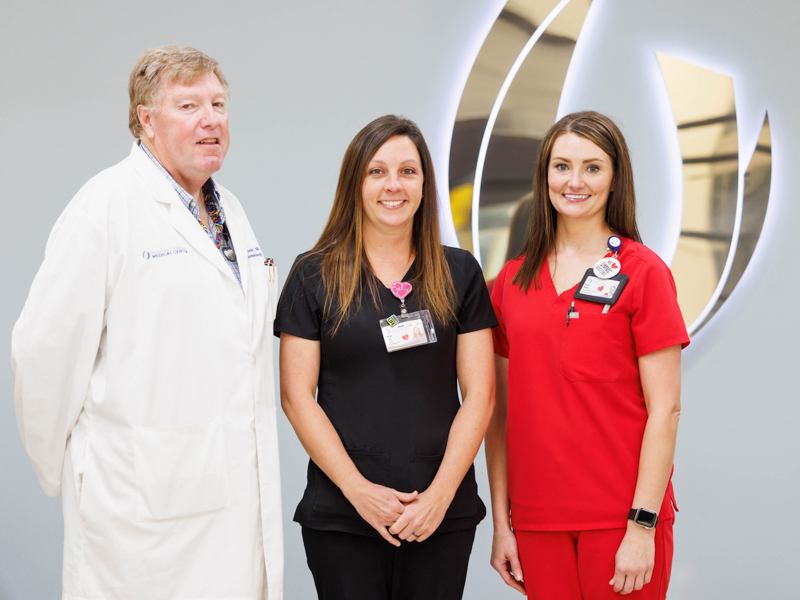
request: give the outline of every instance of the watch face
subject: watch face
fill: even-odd
[[[650,528],[654,527],[657,521],[657,513],[644,509],[640,509],[636,519],[636,523],[640,525],[645,527]]]

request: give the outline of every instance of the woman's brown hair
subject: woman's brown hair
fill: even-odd
[[[437,322],[444,324],[455,318],[456,292],[444,251],[440,243],[437,195],[433,165],[429,150],[419,129],[414,122],[398,116],[386,115],[371,122],[356,135],[345,152],[331,214],[320,238],[308,256],[322,256],[321,272],[326,298],[324,317],[333,321],[333,334],[360,307],[365,287],[377,308],[379,301],[380,281],[374,275],[365,250],[363,240],[363,212],[362,189],[370,161],[385,142],[395,136],[407,136],[415,145],[420,156],[424,178],[422,200],[413,220],[412,246],[415,256],[414,292],[422,306],[429,309]]]
[[[523,263],[511,282],[527,293],[532,282],[535,289],[541,289],[541,270],[548,255],[555,250],[558,214],[549,199],[548,170],[552,149],[556,139],[562,135],[571,133],[587,139],[596,145],[611,158],[614,170],[613,187],[606,206],[605,219],[610,229],[616,234],[642,243],[636,221],[636,204],[631,161],[627,145],[621,131],[611,119],[595,111],[585,111],[566,115],[550,128],[539,147],[533,185],[533,209],[528,236],[524,246],[518,256],[524,256]]]

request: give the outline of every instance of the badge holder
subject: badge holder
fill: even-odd
[[[395,282],[391,288],[393,295],[401,301],[401,312],[400,316],[393,315],[379,322],[388,353],[426,344],[435,343],[437,339],[432,318],[427,309],[409,313],[407,311],[404,300],[412,290],[411,284],[406,282]]]
[[[588,269],[585,274],[574,295],[574,298],[607,305],[611,306],[616,303],[629,279],[628,275],[620,273],[608,278],[600,278],[595,275],[594,269]]]

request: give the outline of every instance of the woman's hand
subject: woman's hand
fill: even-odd
[[[434,533],[441,523],[452,499],[439,495],[430,488],[406,505],[402,515],[389,529],[390,533],[398,536],[401,540],[422,542]]]
[[[356,471],[348,479],[342,489],[345,496],[355,508],[361,517],[375,529],[382,537],[395,546],[400,546],[400,542],[389,534],[387,527],[393,526],[404,513],[407,508],[405,505],[417,499],[418,495],[416,491],[409,493],[399,492],[393,489],[370,482]]]
[[[637,590],[641,590],[644,585],[650,583],[654,568],[655,546],[654,540],[655,534],[655,529],[646,529],[629,521],[627,532],[615,556],[615,575],[609,583],[615,592],[625,595]]]
[[[512,530],[508,527],[501,527],[495,526],[490,564],[501,576],[507,585],[515,589],[524,595],[527,595],[524,585],[524,577],[519,557],[516,538]]]

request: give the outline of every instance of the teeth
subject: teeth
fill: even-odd
[[[589,195],[580,195],[564,194],[565,197],[571,199],[584,199],[589,197]]]
[[[205,139],[200,141],[199,143],[202,144],[212,143],[216,143],[216,138],[208,138],[210,139]]]
[[[404,202],[405,201],[402,200],[398,201],[380,201],[380,203],[388,207],[393,207],[398,206]]]

